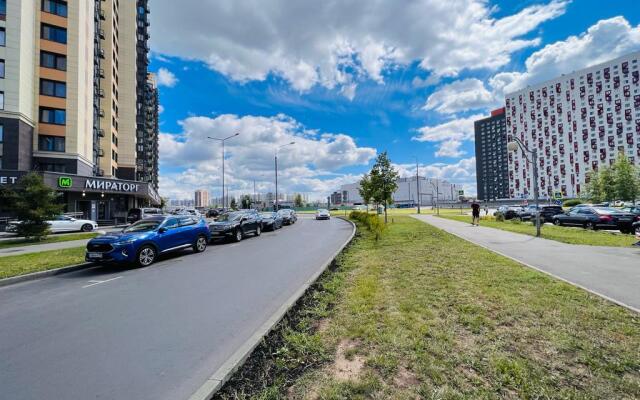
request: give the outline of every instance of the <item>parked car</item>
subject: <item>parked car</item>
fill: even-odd
[[[283,224],[283,220],[281,215],[276,212],[264,212],[260,214],[262,221],[262,230],[269,230],[274,231],[274,230],[282,228]]]
[[[540,220],[542,223],[549,222],[553,222],[553,218],[555,215],[562,214],[564,211],[562,207],[557,205],[540,205],[539,208],[540,216]],[[517,218],[518,218],[524,221],[531,221],[535,220],[538,209],[535,205],[530,205],[523,209],[523,211],[519,212]]]
[[[318,209],[316,212],[315,219],[318,220],[326,220],[330,219],[330,212],[326,209]]]
[[[516,218],[524,209],[522,206],[500,206],[493,215],[497,217],[501,215],[503,216],[505,220],[508,220]]]
[[[133,208],[128,211],[127,218],[127,223],[133,223],[140,220],[144,219],[150,216],[157,216],[163,214],[162,210],[158,208]]]
[[[260,236],[262,231],[261,222],[257,215],[253,213],[243,212],[230,212],[219,216],[216,221],[210,223],[209,228],[211,232],[212,239],[221,239],[230,238],[235,241],[238,242],[251,233],[255,234],[255,236]]]
[[[600,207],[575,207],[567,212],[553,217],[553,223],[560,226],[564,225],[581,226],[585,228],[594,230],[599,229],[608,229],[619,230],[624,233],[631,233],[635,215],[630,213],[622,212],[614,208]]]
[[[71,232],[75,231],[90,232],[98,228],[98,225],[96,221],[81,219],[76,219],[76,218],[64,215],[60,215],[54,219],[46,221],[49,227],[51,233]],[[6,232],[14,233],[17,232],[18,225],[22,224],[22,221],[9,221],[6,227]]]
[[[283,220],[283,224],[285,225],[289,225],[294,224],[297,220],[297,216],[294,209],[282,209],[277,212],[282,216]]]
[[[636,221],[638,222],[634,222],[632,226],[633,232],[635,232],[636,238],[637,236],[640,241],[640,221]]]
[[[631,213],[639,217],[640,217],[640,205],[636,205],[634,206],[626,206],[621,208],[620,211],[625,212]]]
[[[92,239],[86,244],[86,261],[99,262],[134,263],[143,267],[151,265],[160,254],[192,247],[195,252],[201,252],[205,250],[211,237],[209,228],[203,219],[197,219],[190,216],[168,216],[153,216],[137,221],[120,232],[106,234]]]

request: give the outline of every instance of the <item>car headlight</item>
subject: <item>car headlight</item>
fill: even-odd
[[[129,240],[118,241],[113,243],[114,246],[122,246],[130,244],[134,242],[135,242],[136,239],[127,239]]]

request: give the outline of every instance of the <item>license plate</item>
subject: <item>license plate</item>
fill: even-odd
[[[88,258],[98,258],[98,259],[102,258],[102,253],[99,253],[92,252],[88,253]]]
[[[619,218],[619,221],[622,222],[631,222],[631,218]]]

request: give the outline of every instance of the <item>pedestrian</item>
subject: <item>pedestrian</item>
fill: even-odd
[[[474,200],[471,206],[472,210],[472,225],[477,226],[479,225],[480,211],[480,205]]]
[[[484,209],[485,213],[485,216],[488,216],[489,210],[488,206],[486,204]]]
[[[640,228],[639,226],[636,230],[636,234],[635,235],[636,239],[638,239],[638,242],[634,243],[633,246],[640,246]]]

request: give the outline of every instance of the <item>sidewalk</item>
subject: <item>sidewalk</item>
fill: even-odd
[[[411,215],[415,218],[531,267],[573,284],[640,313],[640,248],[626,248],[574,245],[486,227],[476,227],[464,223],[430,215]]]
[[[85,246],[90,239],[83,239],[77,240],[63,242],[49,243],[45,244],[21,246],[17,247],[12,247],[0,249],[0,257],[19,255],[39,252],[51,250],[57,250],[71,248],[76,247]]]

